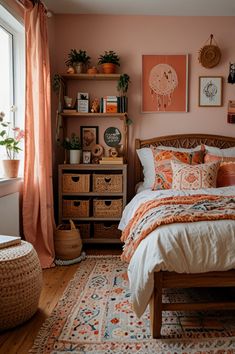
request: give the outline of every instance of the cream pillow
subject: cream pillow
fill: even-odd
[[[172,189],[183,190],[185,189],[192,190],[207,188],[211,188],[216,187],[216,183],[218,170],[221,162],[208,163],[204,164],[192,165],[181,163],[177,161],[171,161],[172,168],[173,174]]]

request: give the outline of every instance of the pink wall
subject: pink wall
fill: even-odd
[[[55,71],[62,72],[66,70],[64,63],[70,48],[85,49],[92,58],[95,66],[98,56],[105,50],[114,50],[121,56],[120,72],[125,72],[129,74],[132,82],[128,93],[129,99],[129,115],[134,124],[130,127],[130,153],[133,154],[135,137],[146,138],[164,135],[186,133],[208,133],[235,136],[235,125],[227,124],[226,112],[228,99],[235,99],[235,87],[226,83],[228,73],[229,61],[235,61],[235,47],[233,43],[235,32],[234,17],[170,17],[146,16],[64,15],[56,15],[54,22],[56,35],[53,56]],[[141,76],[142,54],[185,54],[189,53],[189,113],[141,113]],[[224,91],[223,106],[216,108],[204,108],[198,107],[198,79],[199,75],[208,76],[224,76]],[[210,69],[203,68],[198,61],[198,51],[205,43],[212,32],[222,52],[222,59],[220,64],[214,68]],[[94,126],[99,122],[92,121]]]

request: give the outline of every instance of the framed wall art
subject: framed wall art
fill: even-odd
[[[222,86],[223,78],[219,76],[200,76],[199,79],[199,106],[202,107],[218,107],[222,106]]]
[[[150,113],[157,112],[188,112],[188,55],[182,54],[184,55],[142,55],[142,112]]]
[[[80,135],[82,147],[83,150],[91,150],[94,145],[98,143],[98,126],[81,126],[80,129]]]

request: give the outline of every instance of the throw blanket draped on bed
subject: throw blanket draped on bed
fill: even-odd
[[[131,220],[124,230],[121,239],[125,244],[123,249],[122,260],[129,262],[140,242],[159,226],[173,223],[194,222],[199,221],[229,219],[235,220],[235,196],[226,196],[204,195],[195,195],[193,196],[185,196],[171,197],[155,200],[148,201],[140,206]]]

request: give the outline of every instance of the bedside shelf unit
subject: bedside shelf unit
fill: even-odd
[[[69,112],[66,109],[66,112],[61,112],[60,115],[62,118],[62,123],[64,135],[65,138],[67,135],[67,118],[73,119],[84,118],[105,118],[105,117],[118,119],[122,121],[122,129],[123,149],[123,153],[125,162],[127,161],[128,143],[128,118],[127,113],[103,113]],[[63,79],[65,84],[64,87],[64,95],[68,94],[67,93],[67,89],[69,82],[75,80],[79,81],[83,80],[94,81],[118,81],[121,75],[122,74],[96,74],[92,75],[88,74],[64,74],[66,73],[60,75]]]
[[[59,223],[68,222],[71,217],[80,230],[82,238],[84,243],[120,243],[121,232],[117,228],[123,210],[126,204],[127,188],[127,165],[115,165],[77,164],[65,164],[59,166]]]

